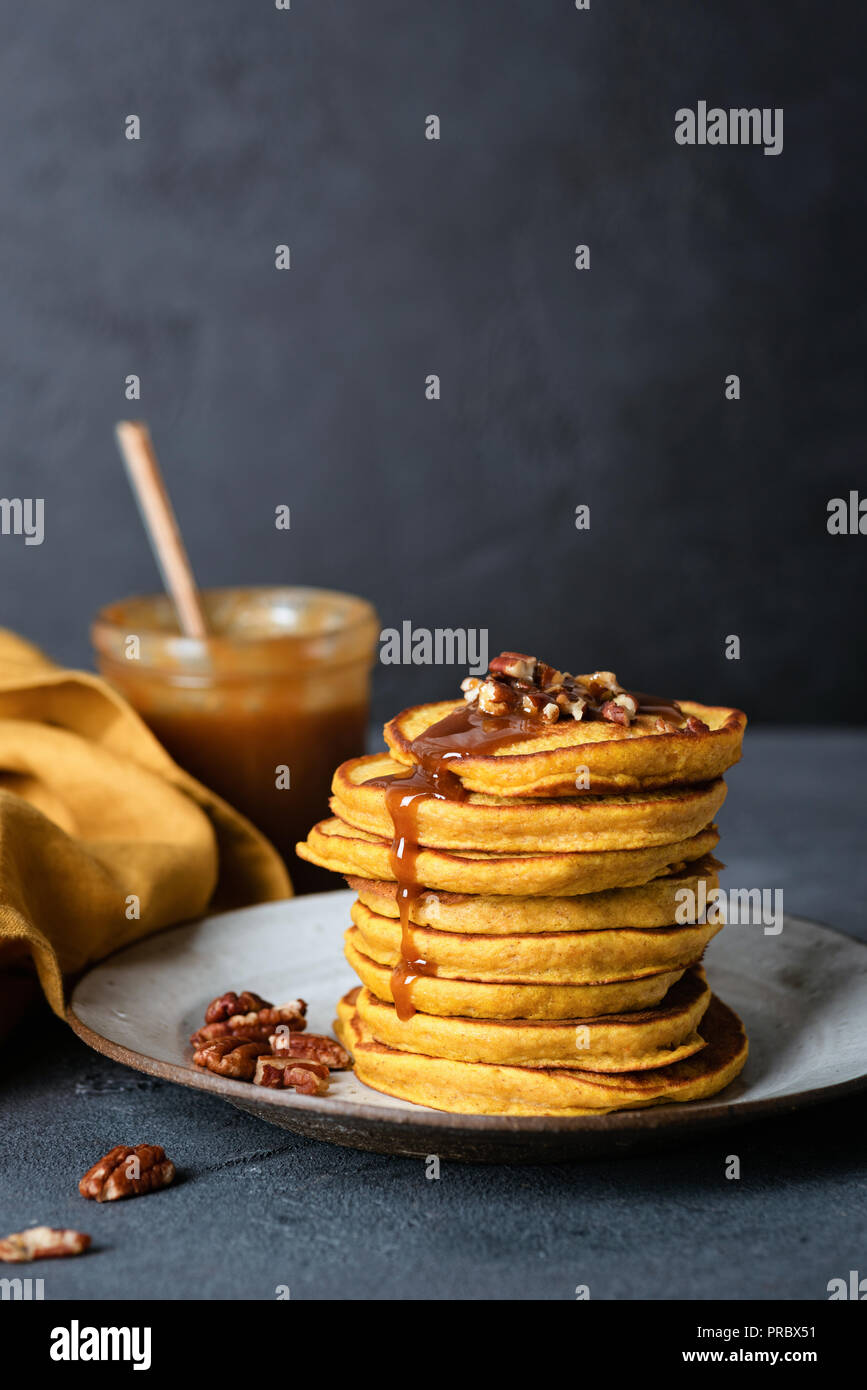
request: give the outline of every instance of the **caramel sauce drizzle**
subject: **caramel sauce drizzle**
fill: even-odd
[[[412,1001],[412,985],[419,975],[436,975],[436,964],[420,954],[414,945],[411,917],[412,907],[426,891],[417,874],[418,845],[418,813],[421,802],[427,799],[463,801],[469,794],[448,764],[474,754],[489,752],[540,732],[539,718],[517,713],[492,718],[464,704],[418,736],[410,747],[416,765],[408,772],[373,779],[369,784],[382,786],[394,830],[390,852],[390,866],[397,883],[397,900],[401,933],[400,960],[391,975],[391,992],[399,1020],[408,1021],[416,1011]]]
[[[424,799],[465,801],[470,793],[448,765],[474,755],[490,753],[521,740],[539,736],[546,727],[539,717],[516,712],[492,717],[465,703],[423,732],[409,746],[415,764],[408,773],[373,778],[366,784],[383,787],[394,832],[388,861],[397,883],[396,893],[401,933],[400,958],[391,975],[391,993],[399,1020],[408,1021],[416,1012],[412,997],[412,985],[419,976],[436,976],[436,963],[418,953],[413,940],[411,910],[427,890],[418,877],[418,811]],[[653,714],[669,719],[682,720],[684,716],[679,704],[659,697],[631,692],[639,704],[639,713]]]

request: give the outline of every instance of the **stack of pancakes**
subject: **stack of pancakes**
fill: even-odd
[[[546,723],[525,700],[526,714],[486,715],[450,702],[407,709],[385,726],[389,752],[352,760],[339,766],[333,781],[332,818],[317,825],[297,851],[303,858],[346,875],[357,896],[346,936],[346,956],[362,983],[339,1003],[338,1035],[353,1054],[358,1078],[380,1091],[446,1111],[524,1115],[581,1115],[709,1096],[726,1086],[743,1067],[748,1044],[738,1017],[711,993],[699,961],[720,923],[700,919],[695,907],[718,887],[714,818],[726,795],[721,773],[738,759],[746,720],[739,711],[627,696],[639,710],[628,722],[609,722],[589,705],[577,716]]]

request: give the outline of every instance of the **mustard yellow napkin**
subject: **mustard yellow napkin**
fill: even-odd
[[[213,911],[292,895],[287,869],[273,847],[245,818],[179,768],[124,699],[94,674],[62,669],[16,635],[0,628],[0,969],[31,954],[50,1005],[63,1016],[63,976],[163,927]]]

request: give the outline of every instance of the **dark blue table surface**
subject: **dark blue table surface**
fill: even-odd
[[[864,1098],[854,1098],[642,1154],[550,1167],[470,1167],[444,1163],[439,1181],[427,1181],[423,1162],[356,1152],[291,1136],[210,1097],[138,1074],[95,1054],[50,1016],[36,1015],[0,1051],[0,1235],[35,1224],[68,1225],[91,1232],[94,1249],[83,1258],[23,1267],[14,1272],[45,1277],[45,1297],[270,1299],[285,1284],[295,1299],[572,1299],[577,1284],[588,1284],[592,1298],[825,1298],[829,1279],[867,1268]],[[784,888],[786,909],[867,938],[865,828],[867,732],[752,729],[743,763],[731,772],[720,847],[732,884]],[[156,1196],[99,1207],[78,1197],[77,1181],[86,1166],[116,1142],[161,1142],[181,1170],[176,1186]],[[741,1179],[725,1179],[726,1155],[741,1159]]]

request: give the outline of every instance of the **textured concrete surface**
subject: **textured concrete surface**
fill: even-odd
[[[387,1299],[572,1299],[577,1284],[589,1284],[592,1298],[825,1298],[828,1279],[867,1268],[864,1099],[858,1097],[762,1124],[679,1143],[668,1150],[559,1167],[473,1168],[444,1164],[439,1181],[427,1181],[422,1162],[384,1158],[296,1139],[206,1096],[139,1075],[89,1052],[62,1024],[42,1021],[22,1029],[2,1056],[2,1126],[0,1130],[0,1231],[43,1222],[76,1226],[93,1234],[93,1251],[79,1260],[29,1266],[26,1273],[45,1277],[45,1296],[274,1299],[277,1286],[288,1285],[294,1298]],[[731,773],[729,802],[720,819],[730,883],[784,888],[787,908],[866,937],[867,865],[863,853],[867,734],[764,732],[750,734],[747,761]],[[176,1187],[151,1197],[100,1208],[78,1197],[77,1181],[86,1166],[116,1142],[162,1142],[181,1170]],[[725,1180],[726,1155],[741,1158],[741,1180]]]

